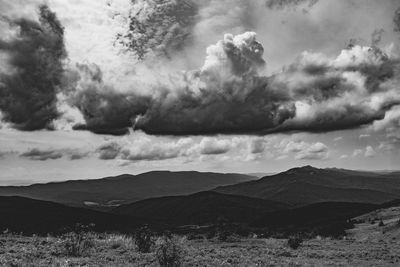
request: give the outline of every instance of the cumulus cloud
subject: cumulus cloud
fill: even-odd
[[[190,138],[182,138],[177,141],[160,141],[156,142],[148,137],[143,136],[139,139],[135,140],[131,143],[126,145],[121,153],[121,157],[123,160],[136,161],[144,160],[148,161],[157,160],[173,159],[187,154],[188,147],[192,144],[193,140]]]
[[[297,160],[320,160],[327,159],[329,155],[329,148],[324,144],[320,142],[310,143],[304,141],[292,140],[288,140],[286,139],[281,141],[281,143],[276,147],[281,150],[282,155],[287,155],[291,153],[295,154],[294,158]]]
[[[229,151],[231,147],[231,143],[227,140],[218,140],[214,138],[204,137],[201,141],[198,145],[198,146],[194,147],[195,151],[197,148],[201,154],[206,155],[212,155],[223,154]]]
[[[370,146],[367,146],[365,150],[364,156],[367,157],[374,157],[376,154],[375,150]]]
[[[380,48],[354,45],[342,50],[336,58],[317,53],[304,52],[296,60],[281,71],[270,76],[265,75],[264,49],[253,31],[237,35],[227,34],[215,44],[208,47],[202,67],[192,70],[176,71],[163,61],[161,69],[142,66],[121,73],[117,81],[105,75],[99,65],[88,63],[69,64],[66,69],[61,62],[66,56],[63,41],[63,29],[53,13],[42,6],[39,22],[29,21],[28,30],[18,32],[19,38],[10,40],[29,52],[28,59],[36,60],[30,65],[15,63],[22,51],[9,48],[6,51],[16,69],[14,74],[3,74],[2,84],[8,97],[14,97],[16,101],[0,101],[0,106],[5,120],[13,122],[20,129],[31,130],[51,127],[64,130],[88,130],[95,133],[121,135],[127,134],[130,128],[151,134],[164,135],[244,134],[262,135],[271,133],[292,131],[323,132],[360,127],[383,119],[400,105],[399,78],[399,59],[393,54],[383,52]],[[207,7],[213,0],[200,4],[178,1],[138,1],[133,2],[136,12],[133,18],[145,24],[154,23],[161,29],[159,33],[144,27],[151,32],[134,32],[131,36],[149,36],[142,40],[152,51],[153,47],[173,47],[173,44],[160,44],[157,40],[167,41],[163,34],[174,31],[174,27],[186,29],[182,32],[198,32],[199,20],[185,26],[180,21],[191,20],[193,15],[204,23],[206,17],[217,19],[217,15],[207,12]],[[26,66],[46,72],[19,72],[18,69]],[[44,86],[32,87],[23,81],[31,78]],[[38,42],[35,38],[35,27],[41,28]],[[3,47],[11,47],[11,41],[2,41]],[[23,91],[26,96],[14,93],[23,90],[20,88],[32,88]],[[305,1],[276,1],[284,3],[300,3]],[[243,19],[249,16],[243,15],[238,21],[243,25]],[[13,24],[21,28],[21,23],[13,20]],[[33,73],[39,73],[41,77],[37,80]],[[18,80],[18,88],[10,83]],[[138,22],[136,30],[141,31]],[[36,49],[41,45],[45,49]]]
[[[64,45],[64,29],[54,13],[46,6],[46,5],[42,5],[38,7],[39,16],[38,21],[22,18],[14,19],[3,17],[1,22],[3,29],[8,29],[9,36],[3,32],[0,42],[0,52],[5,53],[7,56],[4,61],[7,66],[8,71],[0,72],[0,108],[3,114],[3,120],[10,122],[15,128],[23,130],[32,130],[48,128],[52,120],[58,117],[58,112],[56,106],[56,93],[59,89],[63,74],[63,61],[66,57],[66,53]]]
[[[355,157],[356,157],[360,155],[364,152],[363,151],[362,149],[355,149],[353,152],[352,156]]]

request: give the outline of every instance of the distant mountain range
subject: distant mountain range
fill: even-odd
[[[122,215],[135,216],[157,220],[166,223],[170,223],[174,225],[191,224],[200,224],[215,223],[218,218],[222,217],[229,221],[236,222],[249,222],[259,218],[260,214],[289,208],[289,206],[282,203],[266,200],[248,197],[222,194],[210,191],[206,191],[186,196],[176,196],[148,199],[121,206],[111,211],[114,213]]]
[[[0,197],[0,231],[8,230],[12,232],[30,234],[37,234],[56,233],[73,229],[77,223],[88,225],[92,223],[95,224],[94,229],[100,231],[127,231],[144,224],[144,220],[137,218],[120,216],[87,209],[70,207],[60,204],[46,201],[36,200],[20,197]],[[145,222],[152,222],[148,220]]]
[[[388,173],[383,173],[356,171],[330,168],[331,169],[320,169],[309,166],[296,168],[274,175],[264,177],[258,180],[246,182],[228,186],[217,187],[214,191],[220,193],[245,196],[275,201],[295,206],[299,206],[323,202],[342,202],[365,203],[378,204],[400,198],[400,176],[398,172]]]
[[[56,231],[64,227],[70,227],[77,222],[86,223],[94,222],[99,229],[116,230],[126,230],[145,224],[160,227],[177,227],[185,225],[206,225],[216,223],[221,217],[230,222],[283,231],[314,231],[338,234],[346,228],[350,218],[361,215],[386,205],[400,205],[400,187],[400,172],[372,172],[356,171],[332,168],[320,169],[309,166],[304,166],[258,179],[251,175],[190,172],[175,172],[163,171],[151,172],[138,175],[123,175],[93,180],[83,180],[21,186],[12,186],[0,187],[0,229],[9,228],[29,233],[52,231]]]
[[[43,184],[36,184],[28,186],[4,186],[0,187],[0,196],[19,196],[36,199],[56,202],[78,207],[83,207],[88,206],[96,209],[105,209],[117,206],[123,204],[154,197],[181,195],[190,194],[202,191],[210,190],[218,186],[234,184],[257,179],[257,177],[241,174],[228,174],[190,171],[186,172],[154,171],[136,175],[125,174],[117,176],[91,180],[74,180],[62,182],[55,182]]]

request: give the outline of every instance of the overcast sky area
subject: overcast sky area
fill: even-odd
[[[109,0],[0,0],[0,185],[79,179],[97,178],[124,173],[140,173],[153,170],[188,170],[243,173],[276,172],[303,165],[371,170],[400,170],[400,2],[396,0]]]

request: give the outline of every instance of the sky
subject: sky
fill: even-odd
[[[0,0],[0,185],[97,178],[124,173],[136,174],[153,170],[188,170],[243,173],[276,172],[303,165],[370,170],[400,170],[400,3],[396,0],[101,0],[18,0],[14,1]]]

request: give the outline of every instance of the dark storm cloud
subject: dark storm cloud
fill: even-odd
[[[289,102],[288,92],[268,87],[270,82],[267,77],[261,77],[257,75],[258,70],[264,66],[264,62],[262,58],[263,50],[261,44],[256,41],[254,32],[236,36],[228,35],[214,46],[209,47],[206,62],[200,71],[186,73],[183,79],[184,83],[177,83],[177,87],[170,91],[166,91],[165,96],[154,99],[149,108],[143,115],[136,117],[134,129],[141,129],[150,134],[172,134],[176,135],[197,134],[233,133],[250,133],[276,127],[289,118],[293,117],[295,111],[293,103]],[[163,101],[167,98],[171,101]]]
[[[143,59],[148,53],[152,52],[158,56],[167,56],[184,47],[187,42],[190,42],[191,32],[194,25],[198,7],[195,1],[187,0],[132,0],[134,13],[129,16],[129,29],[127,33],[118,35],[116,40],[121,43],[129,50],[135,53],[139,59]]]
[[[101,71],[96,65],[77,65],[80,77],[76,78],[81,81],[79,85],[82,89],[71,93],[69,97],[71,104],[80,110],[86,122],[84,125],[75,125],[73,129],[80,130],[89,130],[95,133],[103,134],[122,135],[128,133],[128,128],[132,126],[134,117],[139,114],[144,113],[147,108],[150,98],[133,93],[122,93],[118,92],[112,87],[104,84]]]
[[[271,9],[283,9],[289,7],[295,7],[303,4],[307,4],[308,8],[310,8],[316,4],[319,0],[267,0],[266,2],[266,6]]]
[[[58,159],[63,157],[63,153],[57,150],[42,150],[35,148],[21,154],[20,153],[20,157],[27,158],[33,160],[37,160],[41,161],[52,160]]]
[[[168,81],[160,80],[150,86],[146,87],[151,94],[141,95],[134,90],[128,91],[120,91],[102,81],[101,70],[93,66],[78,66],[80,74],[78,83],[80,88],[69,95],[69,102],[81,111],[86,121],[85,125],[77,125],[74,129],[87,129],[97,133],[124,134],[131,125],[136,130],[142,130],[148,134],[171,135],[232,134],[265,134],[289,131],[322,132],[355,128],[384,118],[385,114],[393,107],[400,104],[399,79],[399,59],[390,58],[377,47],[363,47],[355,45],[343,50],[337,58],[330,58],[322,54],[314,53],[304,53],[292,64],[279,73],[268,77],[259,75],[265,64],[263,57],[263,46],[256,41],[254,33],[249,32],[238,36],[227,35],[215,45],[209,46],[204,66],[199,70],[186,72],[180,75],[171,76]]]
[[[56,93],[60,84],[63,73],[63,65],[62,61],[66,58],[66,53],[64,45],[64,31],[62,26],[56,16],[46,5],[41,5],[38,10],[39,14],[39,22],[22,18],[13,20],[3,17],[11,29],[17,30],[17,35],[10,40],[0,38],[0,52],[6,53],[8,57],[9,73],[0,73],[0,110],[2,111],[4,120],[12,123],[12,126],[21,130],[32,130],[48,128],[50,122],[58,116],[56,105]]]

